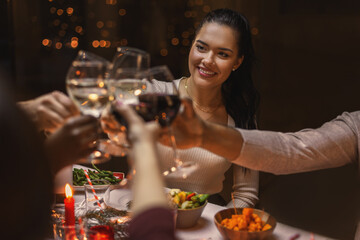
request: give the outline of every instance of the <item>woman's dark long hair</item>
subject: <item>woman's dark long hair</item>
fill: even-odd
[[[252,68],[255,57],[248,20],[241,14],[235,11],[228,9],[217,9],[207,14],[198,27],[196,33],[197,34],[205,23],[215,23],[228,26],[235,30],[238,34],[238,47],[239,51],[238,53],[239,57],[244,56],[243,62],[238,69],[232,72],[227,80],[222,85],[222,96],[227,113],[234,119],[236,127],[250,129],[255,129],[257,125],[256,123],[255,114],[257,110],[259,99],[259,95],[253,84],[252,77]]]

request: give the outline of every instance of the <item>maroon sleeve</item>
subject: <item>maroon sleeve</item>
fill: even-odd
[[[130,239],[133,240],[174,240],[175,238],[174,214],[168,209],[159,207],[155,207],[157,208],[152,208],[143,212],[138,215],[131,221],[129,229]]]

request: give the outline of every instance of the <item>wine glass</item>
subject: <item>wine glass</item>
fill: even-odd
[[[114,89],[116,89],[116,82],[120,80],[124,80],[124,78],[136,80],[143,71],[148,69],[150,65],[150,54],[143,50],[132,47],[123,46],[125,47],[118,47],[112,63],[109,69],[109,86],[111,94],[116,94]],[[125,156],[128,152],[129,145],[126,139],[126,135],[123,130],[120,132],[114,132],[108,133],[109,140],[106,148],[107,152],[108,152],[115,156]],[[128,98],[130,94],[128,94],[122,98]],[[124,81],[122,84],[125,85]]]
[[[122,68],[134,68],[138,70],[145,70],[149,68],[150,66],[150,54],[147,52],[143,50],[132,47],[129,47],[126,46],[122,47],[118,47],[116,53],[114,57],[111,65],[110,78],[113,78],[116,74],[117,69]]]
[[[109,65],[108,61],[96,55],[86,51],[80,50],[77,56],[69,68],[66,79],[66,85],[68,94],[74,102],[79,108],[81,113],[85,115],[91,115],[99,119],[103,110],[104,110],[111,99],[111,97],[108,92],[106,74]],[[87,161],[92,162],[96,164],[105,162],[110,159],[110,155],[98,149],[95,151],[88,157]]]
[[[172,121],[174,120],[179,110],[181,103],[177,87],[174,83],[174,79],[170,71],[167,66],[163,65],[162,66],[158,66],[142,71],[136,71],[133,69],[121,69],[117,71],[119,78],[114,84],[111,84],[115,99],[123,104],[131,105],[136,112],[146,121],[156,121],[163,127],[168,127],[171,142],[174,155],[173,158],[174,162],[171,167],[166,167],[166,170],[162,173],[166,176],[170,174],[175,175],[175,174],[185,178],[192,172],[197,169],[197,163],[188,161],[184,163],[179,157],[176,147],[176,143],[171,126]],[[126,124],[122,118],[114,110],[114,114],[124,130],[126,130]]]

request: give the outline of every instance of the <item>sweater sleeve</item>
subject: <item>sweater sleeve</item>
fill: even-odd
[[[259,177],[259,172],[254,170],[246,169],[246,173],[242,167],[235,165],[233,169],[233,179],[234,177],[233,192],[235,206],[239,208],[250,207],[254,207],[258,200]],[[234,207],[234,204],[231,200],[227,205],[227,207]]]
[[[174,215],[169,209],[157,207],[147,210],[140,214],[135,217],[130,223],[129,229],[130,239],[133,240],[175,240],[175,230]]]
[[[240,154],[232,163],[253,169],[279,174],[286,174],[310,171],[328,168],[332,168],[359,161],[359,156],[358,152],[359,146],[359,138],[360,112],[348,113],[345,112],[334,120],[326,123],[317,129],[307,129],[294,133],[284,133],[267,131],[249,130],[237,130],[242,134],[244,141]]]

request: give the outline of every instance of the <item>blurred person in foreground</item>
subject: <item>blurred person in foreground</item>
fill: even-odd
[[[98,129],[97,120],[91,117],[85,116],[80,116],[68,119],[66,123],[51,135],[51,137],[44,142],[41,141],[37,128],[24,112],[17,107],[12,95],[6,84],[7,77],[0,70],[0,150],[2,158],[1,173],[3,181],[1,203],[3,220],[0,229],[2,239],[44,239],[48,231],[50,220],[50,208],[52,203],[53,191],[53,175],[64,166],[70,164],[87,155],[93,151],[94,147],[91,143],[97,138],[93,133]]]
[[[132,156],[136,173],[133,177],[132,191],[133,195],[133,201],[131,209],[133,218],[131,222],[129,231],[131,240],[160,240],[175,239],[175,228],[173,212],[169,208],[168,201],[164,191],[164,182],[160,169],[156,144],[160,128],[159,124],[155,122],[149,122],[145,123],[141,117],[137,115],[133,109],[126,105],[117,105],[116,109],[125,119],[129,123],[128,134],[128,138],[132,146]]]
[[[49,155],[51,155],[53,172],[56,172],[62,168],[79,160],[88,156],[92,151],[96,150],[96,146],[93,143],[97,137],[98,125],[94,117],[86,116],[80,116],[80,111],[70,98],[62,92],[54,91],[29,100],[17,102],[17,106],[22,110],[36,127],[39,132],[44,132],[47,136],[44,142],[45,148]]]

